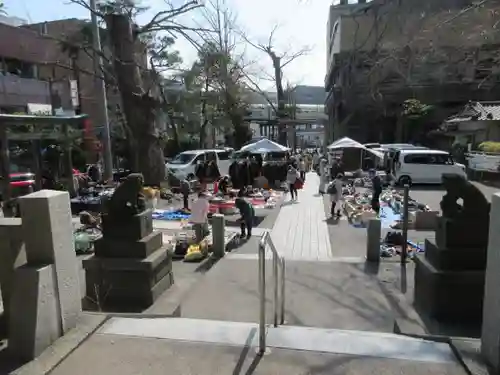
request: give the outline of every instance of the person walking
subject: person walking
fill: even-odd
[[[312,158],[312,162],[313,170],[316,172],[318,172],[318,169],[320,161],[320,157],[316,150],[315,150]]]
[[[320,193],[322,195],[326,193],[326,188],[328,183],[327,170],[327,162],[324,158],[320,160],[319,169],[320,184],[319,187],[319,195]]]
[[[306,173],[306,163],[303,157],[302,156],[299,162],[299,167],[300,177],[302,181],[305,181]]]
[[[330,209],[331,217],[333,218],[337,217],[338,219],[341,215],[343,196],[342,192],[343,186],[343,174],[338,174],[332,182],[328,185],[327,192],[330,196],[331,202],[331,211]]]
[[[377,174],[375,169],[370,169],[369,174],[370,180],[371,178],[372,188],[372,193],[371,208],[376,212],[377,216],[378,217],[380,213],[380,204],[379,199],[382,192],[382,181],[379,175]]]
[[[298,199],[296,185],[295,185],[299,177],[298,171],[291,165],[288,168],[286,179],[289,186],[289,188],[291,196],[291,200],[294,201]]]
[[[190,182],[186,178],[181,180],[180,184],[180,188],[181,194],[183,198],[183,209],[187,211],[188,209],[189,211],[189,196],[191,188],[190,186]]]

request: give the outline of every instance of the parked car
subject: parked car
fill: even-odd
[[[442,181],[442,175],[446,173],[454,173],[467,178],[465,165],[455,162],[452,157],[448,152],[437,150],[404,149],[396,152],[394,158],[394,176],[399,185],[418,183],[416,184],[440,184]]]
[[[176,178],[181,179],[187,178],[191,179],[195,178],[195,170],[198,162],[212,161],[216,161],[221,175],[224,175],[228,174],[231,154],[232,152],[224,149],[220,150],[214,149],[206,149],[202,150],[192,150],[181,152],[172,160],[166,164],[167,171],[166,175],[168,175],[168,169]]]

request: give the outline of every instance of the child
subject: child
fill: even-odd
[[[209,202],[204,191],[200,191],[198,194],[198,199],[193,202],[191,209],[191,215],[190,220],[193,224],[195,232],[196,238],[196,243],[200,243],[203,239],[206,234],[207,230],[207,226],[209,209]]]
[[[252,230],[255,213],[253,207],[244,197],[245,192],[243,188],[238,192],[238,196],[235,201],[235,206],[239,211],[241,216],[240,220],[241,234],[241,238],[244,238],[246,236],[247,239],[251,237]]]

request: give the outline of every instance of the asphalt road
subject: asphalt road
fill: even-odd
[[[426,204],[433,210],[440,210],[440,202],[442,198],[446,191],[440,186],[431,185],[425,186],[421,185],[419,186],[413,186],[410,190],[410,196],[414,199],[421,203]],[[471,182],[480,189],[488,200],[491,201],[491,196],[495,193],[499,193],[500,189],[498,188],[488,186],[475,182]]]

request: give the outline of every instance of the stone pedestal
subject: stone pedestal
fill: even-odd
[[[135,311],[144,309],[152,305],[159,295],[173,284],[172,263],[171,251],[163,244],[162,233],[153,231],[152,220],[152,210],[150,209],[125,220],[119,220],[103,216],[103,237],[94,243],[95,252],[93,256],[83,261],[83,265],[86,275],[86,295],[84,301],[85,305],[98,310],[109,309],[124,311]]]
[[[225,224],[224,215],[214,214],[212,218],[212,243],[213,255],[218,258],[225,256],[225,250],[226,246],[225,241]]]
[[[452,323],[480,324],[482,315],[483,296],[486,259],[486,249],[484,238],[478,237],[477,233],[483,233],[485,229],[475,224],[474,218],[470,218],[471,223],[467,222],[454,222],[439,216],[436,232],[436,241],[425,240],[425,258],[416,257],[414,300],[415,305],[423,312],[435,320]],[[486,227],[487,233],[488,227],[484,220],[476,220]]]
[[[367,239],[366,260],[369,262],[376,262],[376,263],[380,262],[380,249],[381,227],[381,221],[378,219],[372,219],[368,221],[367,230]]]

